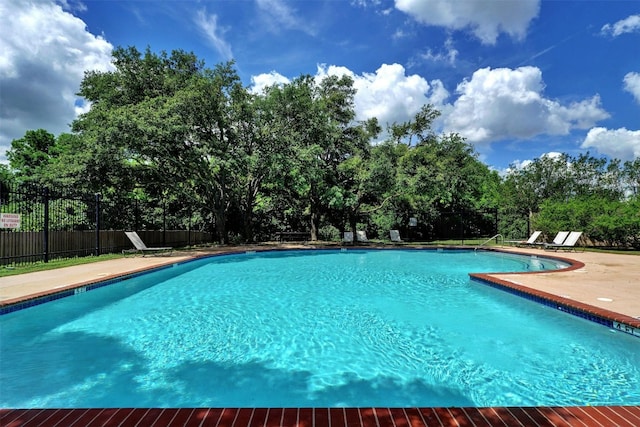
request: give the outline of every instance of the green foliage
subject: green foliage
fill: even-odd
[[[312,238],[337,239],[344,230],[366,229],[371,237],[387,238],[389,229],[408,231],[409,218],[416,217],[426,237],[440,221],[449,221],[448,227],[458,227],[452,212],[467,212],[468,233],[483,233],[480,224],[491,224],[492,218],[479,212],[499,208],[499,232],[508,237],[526,237],[536,227],[550,235],[561,229],[583,230],[591,239],[608,244],[638,244],[638,197],[640,186],[640,159],[622,164],[589,155],[542,157],[521,168],[513,168],[503,179],[480,161],[472,145],[456,134],[436,135],[432,125],[441,112],[425,104],[409,121],[388,126],[388,140],[372,145],[382,130],[375,118],[360,123],[355,120],[353,79],[348,76],[329,76],[318,82],[313,76],[301,76],[284,85],[275,85],[256,95],[243,86],[232,61],[209,68],[193,54],[179,50],[169,53],[118,47],[113,52],[114,71],[86,73],[78,94],[91,102],[91,109],[72,123],[72,133],[54,137],[45,130],[27,131],[24,137],[13,141],[8,156],[10,167],[0,166],[1,183],[35,183],[80,192],[101,194],[113,228],[189,227],[216,232],[220,242],[267,240],[278,231],[311,231]]]
[[[13,184],[15,180],[15,178],[14,174],[12,174],[10,169],[9,169],[8,165],[2,164],[0,162],[0,187],[7,187]]]
[[[43,129],[27,131],[24,137],[19,139],[13,140],[11,144],[11,149],[7,151],[7,158],[12,169],[16,171],[16,179],[25,183],[29,182],[34,183],[39,181],[43,175],[42,172],[49,163],[55,152],[55,136]]]
[[[637,248],[640,241],[640,201],[637,197],[629,200],[614,200],[596,195],[576,198],[565,202],[545,201],[542,205],[540,211],[534,218],[533,226],[550,236],[562,230],[581,230],[594,242],[600,242],[608,246],[625,246],[630,245]]]
[[[329,224],[326,224],[319,229],[319,239],[326,241],[336,241],[341,240],[341,234],[339,229]]]
[[[377,238],[382,239],[389,239],[389,230],[401,228],[399,227],[404,224],[402,218],[398,217],[396,212],[390,208],[382,209],[376,211],[371,214],[370,219],[372,226],[376,230]]]

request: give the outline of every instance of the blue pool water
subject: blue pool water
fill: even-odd
[[[0,407],[180,407],[491,406],[640,404],[640,340],[470,280],[468,272],[521,271],[563,267],[551,261],[484,252],[407,250],[320,250],[229,255],[194,261],[9,314],[0,317]]]

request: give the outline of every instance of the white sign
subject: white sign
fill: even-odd
[[[417,225],[417,218],[413,217],[409,218],[409,226],[412,227],[416,227]]]
[[[16,229],[20,227],[21,219],[21,214],[5,213],[0,213],[0,228],[9,228]]]

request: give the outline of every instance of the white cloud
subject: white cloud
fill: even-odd
[[[227,41],[223,37],[226,30],[218,25],[218,18],[216,14],[208,15],[204,9],[202,9],[197,14],[195,18],[195,22],[197,26],[224,60],[229,60],[233,58],[231,47]]]
[[[87,10],[87,9],[86,5],[81,1],[83,0],[57,0],[57,3],[61,5],[62,6],[64,10],[75,12],[76,11],[82,12]]]
[[[295,10],[291,8],[282,0],[257,0],[257,5],[264,14],[263,17],[267,19],[267,22],[270,24],[271,30],[276,32],[283,28],[301,31],[311,35],[315,34],[314,26],[300,19],[296,14]]]
[[[514,160],[507,169],[497,171],[503,176],[508,175],[519,170],[525,169],[529,166],[535,162],[532,160]],[[555,161],[559,161],[563,158],[564,154],[559,152],[547,152],[540,155],[540,159],[548,158]]]
[[[640,73],[634,72],[630,72],[625,75],[624,80],[624,89],[633,95],[637,102],[640,103]]]
[[[441,0],[395,0],[395,7],[411,16],[418,21],[428,25],[440,26],[455,30],[470,28],[474,35],[485,44],[494,44],[500,33],[505,33],[517,39],[524,38],[530,21],[537,17],[540,9],[540,0],[498,1],[472,0],[459,1]]]
[[[456,92],[460,95],[445,118],[445,131],[459,133],[470,141],[479,144],[488,144],[493,141],[511,138],[523,139],[542,134],[557,135],[565,135],[574,129],[586,129],[595,125],[598,121],[609,117],[608,113],[601,108],[599,96],[566,105],[544,97],[544,84],[541,71],[535,67],[521,67],[516,69],[499,68],[495,69],[487,68],[476,70],[470,80],[465,80],[457,86]]]
[[[388,124],[404,122],[414,117],[423,105],[431,103],[439,108],[449,96],[449,94],[440,80],[434,80],[430,82],[418,75],[406,75],[404,67],[399,64],[384,64],[373,73],[364,73],[360,75],[356,75],[350,70],[344,67],[332,66],[319,66],[317,74],[320,78],[327,75],[350,75],[354,80],[354,87],[357,91],[354,100],[357,120],[364,120],[374,117],[378,119],[380,124],[384,127]]]
[[[611,35],[614,37],[616,37],[626,33],[640,32],[640,14],[632,15],[628,17],[613,24],[607,24],[602,27],[601,32],[602,34]]]
[[[381,2],[381,0],[351,0],[351,4],[354,6],[358,6],[366,8],[370,5],[373,6],[379,6]]]
[[[594,148],[600,153],[624,161],[631,161],[640,157],[640,130],[636,131],[628,130],[626,128],[614,129],[614,130],[601,127],[597,127],[590,130],[580,147],[585,149]]]
[[[356,92],[354,99],[356,120],[361,121],[376,117],[384,129],[388,124],[405,122],[413,118],[423,105],[431,104],[441,111],[448,107],[444,104],[450,95],[440,80],[429,81],[418,75],[407,75],[404,67],[399,64],[383,64],[373,73],[365,73],[358,75],[346,67],[322,64],[318,66],[315,78],[318,81],[327,76],[332,75],[340,76],[347,75],[353,79]],[[252,93],[260,93],[265,87],[275,84],[285,84],[289,82],[288,78],[276,72],[272,72],[258,75],[251,77],[252,85],[250,89]]]
[[[0,105],[0,161],[4,161],[5,151],[9,148],[12,140],[22,137],[27,130],[43,128],[56,135],[70,130],[68,126],[76,117],[76,104],[80,102],[76,96],[85,70],[105,71],[112,68],[111,53],[113,46],[101,37],[89,33],[84,22],[52,2],[9,2],[1,1],[0,7],[0,91],[2,98]]]
[[[454,46],[453,41],[450,37],[445,41],[444,48],[444,52],[442,51],[434,52],[430,47],[425,54],[418,55],[423,59],[432,62],[444,62],[450,65],[454,66],[459,53],[459,52]]]
[[[456,90],[459,96],[453,103],[447,103],[450,94],[440,80],[428,80],[416,74],[408,75],[401,64],[383,64],[373,73],[356,74],[346,67],[333,65],[319,65],[316,74],[318,80],[328,75],[348,75],[353,79],[356,92],[354,99],[356,120],[365,120],[375,116],[383,127],[389,124],[405,122],[413,118],[423,105],[431,104],[443,114],[433,126],[444,131],[459,133],[480,149],[489,147],[492,142],[507,139],[526,139],[539,135],[566,135],[575,129],[589,129],[599,121],[610,116],[602,109],[597,95],[584,100],[566,104],[545,97],[541,70],[534,67],[523,67],[516,69],[492,69],[488,68],[477,70],[470,79],[459,84]],[[289,79],[276,72],[252,76],[252,92],[259,93],[265,86],[288,83]]]
[[[275,71],[271,71],[270,73],[265,73],[254,76],[251,77],[252,86],[249,89],[251,93],[257,94],[262,93],[264,89],[270,86],[276,85],[287,84],[291,80]]]

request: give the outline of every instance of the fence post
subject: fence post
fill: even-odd
[[[140,212],[139,201],[137,197],[137,195],[135,199],[134,218],[134,225],[133,230],[135,231],[140,230]]]
[[[95,250],[95,256],[100,256],[100,226],[101,228],[100,219],[100,197],[101,197],[100,193],[95,193]]]
[[[43,259],[44,263],[49,263],[49,220],[50,222],[49,213],[49,189],[46,187],[44,187],[43,192],[44,211],[43,232]]]
[[[465,237],[465,233],[467,224],[466,217],[466,211],[464,210],[461,211],[461,216],[460,220],[461,224],[461,235],[462,233],[461,240],[461,245],[464,245]]]
[[[164,195],[163,196],[163,222],[162,241],[162,246],[166,246],[166,208],[167,210],[166,199]]]

